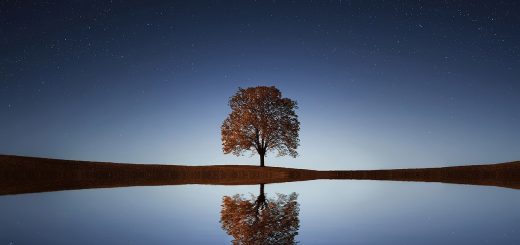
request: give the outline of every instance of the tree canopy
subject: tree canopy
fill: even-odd
[[[263,189],[262,183],[259,197],[252,196],[250,200],[240,195],[228,196],[224,196],[222,205],[221,216],[221,220],[222,228],[230,235],[234,237],[233,244],[241,244],[245,245],[252,244],[296,244],[295,237],[298,233],[299,227],[299,205],[297,201],[297,194],[293,192],[290,195],[278,194],[276,198],[272,198],[266,199]]]
[[[295,112],[297,108],[297,102],[288,98],[283,98],[281,93],[276,87],[258,86],[259,87],[239,88],[235,95],[230,98],[229,105],[232,111],[224,121],[221,128],[223,150],[225,154],[232,153],[238,156],[249,150],[260,155],[261,166],[264,166],[264,156],[269,151],[277,151],[278,156],[290,155],[295,158],[298,154],[296,150],[299,145],[299,134],[300,124],[297,116]]]

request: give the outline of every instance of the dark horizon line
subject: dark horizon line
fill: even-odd
[[[104,162],[80,161],[6,155],[0,155],[0,195],[18,194],[67,190],[140,186],[182,185],[187,184],[230,185],[251,185],[313,180],[374,180],[430,182],[492,186],[520,189],[520,161],[493,164],[458,166],[431,168],[392,169],[378,170],[314,170],[279,167],[243,165],[222,165],[200,166],[114,163]]]
[[[101,161],[78,160],[74,159],[67,159],[48,157],[31,156],[25,155],[20,155],[4,154],[0,153],[0,158],[7,157],[29,158],[50,160],[65,161],[84,163],[96,163],[119,164],[137,165],[152,166],[175,166],[198,167],[211,167],[234,166],[243,166],[260,167],[260,164],[251,164],[247,163],[241,164],[214,164],[190,165],[167,163],[145,163],[123,162]],[[376,171],[397,170],[420,169],[435,169],[442,168],[459,167],[492,165],[508,163],[520,163],[520,159],[516,160],[509,160],[504,162],[494,163],[475,163],[459,164],[444,166],[434,166],[415,168],[414,167],[404,168],[362,169],[335,169],[329,170],[307,169],[301,168],[283,167],[272,165],[265,165],[265,167],[277,168],[286,169],[305,170],[314,171]]]

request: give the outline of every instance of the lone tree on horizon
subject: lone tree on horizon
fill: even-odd
[[[300,124],[297,116],[295,112],[297,108],[297,102],[287,98],[282,98],[282,94],[276,87],[258,86],[259,87],[239,88],[235,95],[230,98],[229,105],[232,110],[221,126],[221,130],[223,150],[225,154],[232,153],[237,156],[242,155],[244,151],[250,150],[253,154],[258,153],[260,157],[260,166],[263,167],[265,154],[269,151],[277,151],[277,156],[289,155],[295,158],[298,154],[296,150],[299,145],[299,134]]]

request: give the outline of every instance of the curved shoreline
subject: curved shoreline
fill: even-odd
[[[506,163],[435,168],[374,170],[341,170],[323,171],[302,169],[240,165],[195,166],[94,162],[28,157],[6,155],[0,155],[0,195],[5,195],[82,189],[140,186],[178,185],[191,184],[230,185],[247,185],[277,183],[323,179],[340,180],[375,180],[398,181],[433,182],[461,184],[495,186],[516,189],[520,189],[520,161]]]

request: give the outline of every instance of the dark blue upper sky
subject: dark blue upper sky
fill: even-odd
[[[328,169],[413,167],[520,160],[520,3],[516,1],[430,1],[267,1],[79,1],[1,1],[0,11],[0,153],[85,160],[189,164],[258,163],[257,156],[234,157],[222,154],[220,138],[220,125],[229,112],[227,102],[240,86],[275,85],[288,97],[298,101],[301,126],[299,155],[297,159],[266,157],[267,165]]]

